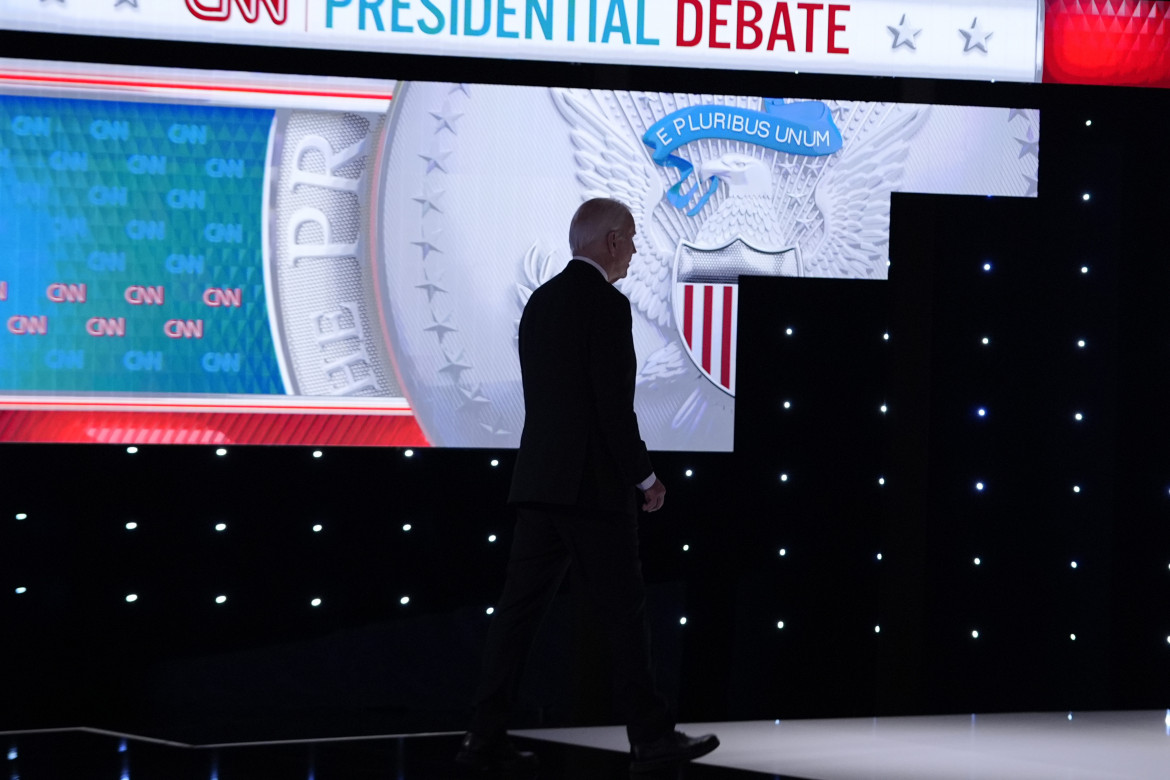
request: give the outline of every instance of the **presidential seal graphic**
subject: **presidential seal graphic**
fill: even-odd
[[[900,188],[909,145],[931,109],[918,105],[806,101],[757,97],[412,83],[397,92],[379,154],[376,212],[379,254],[374,272],[385,304],[383,322],[404,391],[429,440],[447,446],[516,446],[524,421],[515,329],[529,294],[568,263],[567,224],[578,204],[592,197],[614,197],[629,205],[637,224],[637,254],[619,288],[632,302],[638,370],[635,406],[643,435],[651,449],[731,451],[736,364],[745,357],[737,352],[738,281],[741,275],[886,279],[890,193]]]

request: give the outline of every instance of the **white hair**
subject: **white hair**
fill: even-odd
[[[580,254],[581,250],[615,230],[622,230],[627,220],[633,220],[629,207],[619,201],[608,198],[594,198],[583,203],[577,210],[570,224],[569,235],[570,252],[574,255]]]

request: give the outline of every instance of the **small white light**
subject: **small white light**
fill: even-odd
[[[1079,421],[1083,421],[1083,414],[1079,412],[1074,415],[1074,419],[1079,422]]]
[[[974,630],[971,632],[972,638],[979,638],[979,634],[978,630]]]
[[[125,524],[125,530],[134,530],[138,528],[138,524],[132,521]]]
[[[787,482],[788,480],[788,476],[785,472],[780,475],[780,481],[783,482]]]
[[[693,476],[693,471],[692,469],[688,469],[684,472],[685,476],[689,478]]]
[[[216,597],[215,602],[218,604],[222,604],[226,602],[227,598],[225,595],[220,595]]]
[[[983,270],[986,272],[990,272],[992,269],[992,265],[989,263],[985,263],[983,266]]]
[[[26,520],[28,516],[26,513],[18,513],[14,516],[16,520],[21,521]]]
[[[138,601],[138,596],[135,594],[128,594],[125,598],[126,602],[131,603]]]
[[[890,340],[890,334],[887,332],[883,334],[883,340],[888,341]]]
[[[135,446],[130,446],[125,450],[129,454],[135,454],[138,452],[138,448]]]
[[[322,601],[320,598],[315,598],[310,601],[312,607],[318,607],[321,605]]]
[[[489,464],[493,467],[498,467],[499,463],[498,459],[492,459]]]
[[[785,622],[783,621],[778,621],[777,625],[777,629],[781,630],[785,628]],[[777,723],[779,722],[778,720]]]
[[[887,413],[888,409],[887,405],[883,404],[880,408],[880,410],[883,414]]]
[[[787,410],[787,409],[791,409],[792,405],[790,401],[785,401],[783,405],[783,408]]]
[[[1170,636],[1167,637],[1167,642],[1170,643]]]
[[[974,565],[978,566],[981,565],[981,561],[982,562],[980,557],[975,557],[973,560]]]
[[[315,458],[320,458],[323,456],[323,452],[319,450],[317,450],[312,453],[312,457]]]
[[[405,605],[409,604],[410,600],[411,599],[407,596],[403,596],[400,600],[400,605]]]
[[[1086,341],[1084,340],[1078,340],[1077,345],[1080,348],[1085,348],[1086,346]]]
[[[680,621],[680,625],[686,625],[687,623],[687,618],[685,617],[681,617],[679,623]]]
[[[323,530],[323,526],[321,524],[317,524],[312,527],[312,531],[318,533],[319,533]]]
[[[685,552],[689,551],[689,544],[685,544],[682,546],[682,550]]]
[[[408,532],[412,530],[412,525],[410,524],[405,524],[401,527],[404,532]]]
[[[879,552],[879,553],[876,554],[876,560],[878,561],[882,561],[883,559],[883,554]]]
[[[1070,634],[1070,640],[1075,641],[1076,639],[1076,637],[1075,632],[1074,634]]]
[[[884,477],[879,477],[878,482],[879,485],[883,486],[887,483]]]
[[[1074,720],[1073,719],[1073,715],[1070,711],[1067,715],[1067,719],[1070,721]]]
[[[975,487],[976,491],[983,491],[985,486],[983,482],[976,482]]]
[[[985,345],[989,345],[990,341],[989,337],[983,337],[982,340],[982,344]]]
[[[404,456],[408,458],[412,457],[414,453],[412,449],[406,449],[404,452]]]
[[[225,523],[218,523],[215,527],[215,531],[222,532],[226,530],[227,526]]]
[[[982,418],[982,417],[986,417],[987,413],[986,409],[984,408],[979,408],[977,411],[977,415]]]
[[[19,595],[27,592],[27,588],[25,587],[18,587],[16,588],[15,589],[15,593]]]
[[[1084,274],[1088,274],[1089,272],[1089,267],[1087,266],[1082,266],[1081,269],[1081,273]]]
[[[218,456],[225,456],[227,453],[227,449],[223,448],[218,448],[215,453]]]
[[[1081,488],[1079,485],[1075,485],[1074,487],[1073,485],[1073,492],[1078,494],[1081,492]]]
[[[785,557],[787,553],[787,552],[786,548],[781,548],[778,553],[780,557]]]
[[[1076,569],[1078,568],[1078,564],[1075,560],[1070,563],[1071,568]]]
[[[494,534],[490,534],[488,538],[489,543],[493,543],[497,540],[497,536]]]
[[[875,625],[874,630],[875,633],[880,633],[881,629],[880,625]]]
[[[794,329],[790,327],[786,329],[786,335],[790,336],[794,335]]]
[[[490,616],[490,615],[494,614],[494,607],[488,607],[486,610],[486,614]]]
[[[1091,197],[1089,193],[1084,193],[1082,196],[1082,200],[1086,202],[1090,200]]]
[[[1086,122],[1085,124],[1087,127],[1092,125],[1092,120],[1090,119],[1091,120],[1086,120]]]
[[[16,760],[18,757],[17,747],[11,747],[7,755],[8,760]]]

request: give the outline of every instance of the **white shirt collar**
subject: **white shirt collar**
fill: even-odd
[[[596,268],[606,281],[609,281],[607,272],[596,261],[584,256],[573,256],[573,260],[580,260]]]

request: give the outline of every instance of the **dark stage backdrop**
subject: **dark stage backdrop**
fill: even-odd
[[[654,465],[668,487],[667,509],[642,521],[642,549],[661,680],[685,720],[792,718],[1005,710],[1162,707],[1167,700],[1170,574],[1167,360],[1165,208],[1170,161],[1157,133],[1166,95],[1153,91],[547,65],[534,72],[517,64],[331,54],[326,67],[337,75],[377,75],[532,84],[746,93],[1040,108],[1044,123],[1038,200],[895,195],[889,282],[743,279],[735,453],[657,453]],[[512,518],[504,503],[513,455],[510,451],[446,450],[269,448],[140,447],[8,445],[0,450],[0,728],[91,725],[194,741],[462,728],[492,606],[504,574]],[[516,725],[611,722],[602,643],[570,580],[537,641]],[[227,50],[240,69],[298,72],[307,55],[241,48]],[[158,64],[153,44],[125,51],[77,38],[70,58]],[[4,33],[6,56],[42,56],[46,39]],[[166,62],[200,68],[205,48],[167,43]]]

